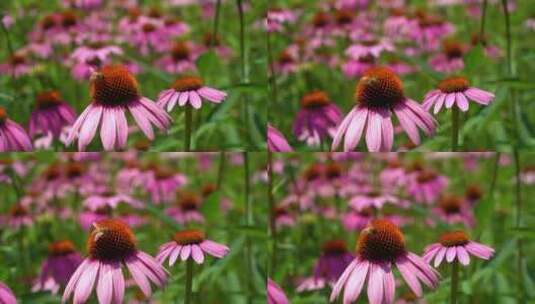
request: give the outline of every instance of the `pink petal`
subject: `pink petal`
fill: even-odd
[[[227,246],[208,240],[206,240],[199,244],[202,250],[215,257],[220,258],[221,258],[228,254],[230,250]]]
[[[200,97],[196,91],[191,91],[189,94],[190,102],[194,109],[200,109],[202,105],[202,102]]]
[[[113,294],[114,303],[122,303],[124,298],[125,284],[125,282],[121,267],[120,265],[115,265],[115,267],[113,273],[114,291],[113,289],[114,295]]]
[[[449,93],[446,95],[445,104],[446,108],[451,108],[455,102],[456,93]]]
[[[183,247],[179,245],[175,247],[172,252],[169,259],[169,266],[175,265],[174,264],[178,258],[179,255],[182,248]]]
[[[385,274],[384,271],[380,265],[371,264],[370,271],[370,277],[368,281],[368,291],[367,289],[368,299],[370,304],[382,304],[384,291],[383,288],[383,283]]]
[[[196,245],[192,245],[192,253],[191,253],[194,260],[197,264],[202,264],[204,260],[204,256],[202,251],[200,247],[199,246],[195,244]]]
[[[468,111],[469,107],[469,105],[468,101],[463,93],[459,92],[457,94],[456,92],[456,97],[457,105],[461,111],[465,112]]]
[[[191,251],[191,245],[186,245],[182,248],[180,256],[182,261],[186,261],[190,255]]]
[[[446,254],[446,258],[447,262],[451,263],[454,259],[456,255],[456,247],[449,247],[447,250]]]
[[[94,283],[101,265],[100,262],[94,261],[89,265],[88,265],[82,276],[79,280],[74,293],[74,303],[85,303],[89,297],[93,288]]]
[[[390,304],[394,302],[395,294],[395,279],[391,268],[389,267],[388,271],[385,273],[383,285],[384,287],[384,299],[385,303]]]
[[[437,114],[440,110],[442,107],[444,103],[446,98],[446,94],[443,94],[443,93],[439,95],[435,103],[434,110],[434,114]]]
[[[359,263],[359,261],[357,257],[356,259],[351,262],[345,269],[343,273],[342,273],[333,287],[330,297],[330,302],[334,301],[342,289],[352,272]]]
[[[367,125],[366,136],[366,141],[369,152],[378,152],[381,147],[381,135],[382,125],[381,127],[382,118],[380,114],[375,111],[369,111],[369,116]]]
[[[132,258],[131,260],[127,260],[126,263],[127,267],[129,270],[134,280],[139,287],[140,289],[146,297],[150,297],[151,293],[151,287],[149,282],[147,278],[143,272],[137,267],[136,263],[136,259]]]
[[[352,120],[352,118],[357,109],[355,106],[348,114],[343,120],[337,128],[335,135],[333,139],[333,142],[331,146],[331,150],[335,151],[337,148],[346,131],[348,126]]]
[[[99,304],[110,304],[112,300],[113,296],[113,271],[112,267],[106,264],[102,264],[99,277],[97,284],[97,297],[99,301]]]
[[[115,146],[116,134],[116,123],[114,109],[112,108],[103,108],[102,123],[100,134],[101,138],[104,149],[107,151],[113,150]]]
[[[440,250],[437,255],[434,262],[434,266],[437,267],[440,265],[446,253],[448,248],[446,247],[445,247],[441,249]]]
[[[178,100],[179,104],[179,106],[182,106],[186,105],[186,104],[189,99],[189,93],[187,92],[181,92]]]
[[[90,265],[92,261],[89,259],[84,259],[70,278],[68,283],[66,287],[62,298],[62,302],[66,302],[69,298],[74,289],[78,282],[81,276],[85,271],[86,268]]]
[[[467,265],[469,264],[470,260],[469,254],[463,246],[458,246],[457,249],[457,257],[461,264],[466,266]]]
[[[122,148],[126,147],[127,140],[128,134],[128,126],[124,111],[121,109],[116,109],[116,114],[115,116],[116,120],[117,142],[117,147],[122,149]]]
[[[405,110],[406,106],[400,104],[394,108],[394,111],[402,127],[405,131],[410,139],[414,144],[419,145],[420,143],[420,138],[417,127],[416,127],[415,123],[411,120],[411,116],[406,113],[409,113]],[[409,111],[411,110],[406,109]]]
[[[360,293],[363,287],[369,271],[371,271],[371,263],[367,261],[362,260],[358,262],[358,263],[354,269],[351,273],[351,275],[345,284],[344,293],[343,299],[344,303],[351,303],[357,300]]]
[[[381,112],[382,120],[381,124],[382,126],[382,151],[389,152],[392,150],[394,138],[394,130],[392,122],[390,115],[390,112],[386,111],[385,110],[382,114]]]
[[[410,288],[417,297],[421,297],[422,295],[422,289],[420,284],[415,274],[414,273],[414,268],[411,264],[406,258],[403,258],[397,261],[396,260],[396,265],[405,281]]]
[[[129,107],[129,109],[134,119],[141,130],[146,136],[149,140],[153,140],[154,138],[154,133],[151,125],[149,121],[145,116],[143,111],[141,111],[142,106],[140,105],[137,105]]]
[[[353,150],[358,144],[362,135],[367,119],[369,110],[365,108],[360,106],[354,114],[346,132],[345,137],[344,147],[344,151],[347,152]]]
[[[85,150],[85,148],[91,141],[95,135],[97,129],[100,121],[103,110],[102,105],[93,107],[91,112],[89,112],[86,119],[81,127],[80,133],[78,141],[78,149],[81,151]]]

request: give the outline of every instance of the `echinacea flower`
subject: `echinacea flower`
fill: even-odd
[[[179,188],[187,184],[188,180],[185,175],[175,170],[162,166],[154,165],[154,168],[147,173],[144,183],[145,190],[151,194],[151,199],[153,203],[158,203],[167,202],[173,199],[175,194]]]
[[[28,59],[26,55],[20,54],[15,54],[8,58],[7,62],[0,64],[0,74],[4,74],[16,78],[18,78],[31,72],[33,68]]]
[[[47,259],[43,262],[39,276],[35,284],[32,288],[32,292],[44,290],[51,291],[54,295],[58,292],[60,287],[65,286],[68,282],[70,278],[82,261],[82,257],[76,250],[73,243],[68,240],[60,240],[49,244],[48,249],[49,255]]]
[[[89,298],[95,285],[98,299],[100,303],[122,303],[124,298],[125,280],[122,271],[123,266],[127,267],[134,280],[147,298],[152,294],[150,281],[161,287],[167,282],[167,275],[165,269],[151,256],[137,249],[135,236],[129,227],[120,220],[109,219],[93,223],[93,227],[88,240],[88,248],[89,256],[80,265],[70,279],[65,289],[62,300],[64,303],[73,295],[74,303],[85,303]]]
[[[482,105],[489,105],[495,97],[495,95],[489,92],[470,86],[468,79],[458,76],[453,76],[443,80],[438,84],[437,89],[433,90],[426,94],[423,102],[423,106],[428,112],[434,106],[433,112],[436,114],[440,111],[443,106],[449,109],[455,105],[462,111],[466,112],[469,108],[469,100],[471,100]]]
[[[416,202],[422,202],[431,203],[435,201],[442,193],[448,185],[448,178],[444,176],[437,174],[434,170],[426,169],[413,173],[412,179],[411,177],[408,182],[407,189],[408,193],[414,198]]]
[[[200,212],[201,198],[197,194],[190,192],[182,191],[177,194],[177,207],[171,207],[166,209],[166,214],[173,218],[179,223],[183,225],[194,222],[197,223],[204,223],[204,215]]]
[[[394,302],[396,285],[393,270],[394,264],[398,269],[401,275],[409,287],[418,297],[422,297],[422,289],[420,282],[433,289],[438,286],[439,273],[435,270],[420,257],[406,249],[404,237],[399,228],[387,220],[378,219],[371,222],[369,226],[360,233],[356,252],[357,256],[344,271],[333,288],[330,299],[332,303],[344,289],[343,299],[344,303],[351,303],[357,300],[367,280],[367,286],[368,302],[373,303],[383,303],[390,304]]]
[[[140,94],[138,83],[135,78],[124,66],[118,65],[105,66],[93,75],[90,86],[92,99],[90,104],[77,119],[72,128],[66,143],[70,144],[78,137],[78,150],[84,150],[96,134],[97,128],[101,123],[100,134],[104,150],[122,149],[126,146],[128,131],[128,126],[125,114],[127,108],[142,131],[150,140],[154,139],[153,125],[163,131],[170,126],[170,118],[166,112],[149,99]]]
[[[182,261],[193,259],[198,264],[203,264],[206,254],[220,259],[228,254],[230,250],[227,246],[206,239],[204,232],[197,230],[184,230],[175,233],[173,237],[173,241],[164,244],[160,247],[159,252],[156,258],[161,264],[167,259],[169,259],[169,266],[173,266],[179,256]]]
[[[222,102],[226,98],[227,94],[224,92],[204,85],[202,80],[200,77],[192,76],[185,76],[176,80],[173,84],[170,89],[161,92],[158,98],[157,104],[162,108],[166,108],[169,113],[178,103],[178,106],[185,106],[190,105],[196,109],[200,109],[202,105],[202,98],[217,104]]]
[[[186,72],[194,72],[197,70],[195,62],[199,54],[193,51],[193,47],[190,43],[182,41],[177,41],[172,47],[169,54],[163,57],[156,61],[156,66],[170,74],[180,74]]]
[[[0,106],[0,152],[26,151],[30,151],[33,149],[31,139],[23,128],[18,124],[10,119],[9,118],[5,108]]]
[[[8,215],[2,218],[2,225],[6,225],[14,229],[19,229],[26,226],[31,226],[34,221],[29,209],[25,206],[19,203],[12,206],[9,211]]]
[[[394,130],[391,117],[392,112],[396,114],[402,127],[415,145],[420,143],[419,127],[428,135],[432,135],[436,127],[436,122],[432,116],[422,108],[420,104],[404,96],[402,83],[398,76],[390,69],[383,67],[376,67],[368,70],[360,80],[357,86],[355,96],[358,103],[343,120],[339,126],[332,144],[332,151],[336,149],[345,136],[344,151],[351,151],[356,147],[365,130],[367,147],[370,152],[388,151],[392,149],[394,138]]]
[[[475,219],[471,208],[463,197],[461,197],[454,195],[446,194],[441,197],[438,203],[437,207],[433,208],[432,212],[442,220],[449,224],[463,223],[466,227],[473,227],[475,224]]]
[[[463,56],[465,52],[464,47],[459,43],[455,41],[451,40],[447,40],[443,42],[443,49],[441,53],[433,57],[429,60],[429,64],[434,71],[445,73],[450,73],[458,71],[463,69],[464,65]]]
[[[0,303],[7,304],[17,304],[17,300],[14,294],[10,288],[6,285],[4,283],[0,282]]]
[[[453,232],[448,232],[441,235],[437,243],[434,243],[428,246],[424,250],[424,260],[429,263],[434,260],[434,267],[439,267],[443,260],[451,264],[455,259],[466,267],[470,262],[470,255],[486,260],[490,259],[494,253],[494,249],[485,245],[472,241],[464,231],[451,231]]]
[[[337,126],[341,120],[341,112],[336,104],[332,103],[326,93],[322,91],[314,91],[307,94],[301,99],[301,108],[297,114],[294,122],[293,129],[295,135],[299,140],[304,141],[311,146],[319,146],[327,137],[333,137],[336,131]]]
[[[332,240],[324,243],[322,246],[322,254],[318,259],[314,269],[314,278],[323,278],[330,282],[334,283],[340,276],[346,268],[352,261],[354,257],[348,250],[345,241],[341,240]]]
[[[59,91],[44,91],[37,95],[35,108],[32,112],[29,124],[29,132],[30,136],[34,136],[39,133],[44,134],[52,133],[55,138],[59,138],[60,135],[64,127],[74,124],[75,118],[75,110],[66,102],[62,98]]]
[[[268,149],[273,152],[291,152],[294,150],[293,149],[289,144],[284,136],[281,132],[268,123],[267,134]]]
[[[270,278],[268,278],[267,283],[267,296],[268,304],[289,304],[289,302],[283,290]]]

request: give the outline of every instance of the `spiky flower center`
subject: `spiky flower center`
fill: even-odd
[[[294,63],[294,59],[292,55],[291,55],[289,51],[285,50],[280,53],[279,58],[278,60],[280,64],[289,64]]]
[[[344,240],[331,240],[331,241],[324,242],[322,246],[322,250],[324,254],[333,255],[343,254],[347,252],[347,246]]]
[[[26,63],[26,57],[20,54],[13,54],[9,59],[10,64],[13,66],[21,65],[25,63]]]
[[[468,89],[470,85],[469,81],[465,78],[460,76],[455,76],[444,79],[438,85],[438,89],[443,92],[446,93],[464,92]]]
[[[329,179],[335,179],[341,177],[342,173],[342,167],[339,163],[333,162],[332,162],[328,164],[325,169],[325,174],[328,180]]]
[[[21,217],[25,216],[29,214],[29,212],[27,208],[20,204],[15,204],[17,205],[12,206],[10,210],[10,213],[12,217]]]
[[[176,42],[172,48],[171,53],[172,58],[176,61],[187,60],[189,59],[191,53],[190,48],[186,42],[180,41],[181,42]]]
[[[476,201],[480,199],[483,195],[483,192],[481,188],[477,185],[470,185],[466,190],[465,194],[466,198],[472,201]]]
[[[439,243],[447,247],[461,246],[465,245],[469,243],[470,239],[467,234],[463,231],[454,231],[450,232],[447,232],[441,235],[439,239]]]
[[[203,39],[205,46],[213,46],[211,45],[217,46],[221,45],[221,39],[219,35],[213,35],[213,33],[211,32],[206,32],[204,35]]]
[[[439,207],[447,214],[457,214],[461,212],[462,204],[462,200],[460,197],[452,195],[445,195],[440,199],[439,203]]]
[[[391,69],[384,67],[374,67],[367,70],[359,81],[356,90],[356,100],[362,105],[366,107],[387,109],[391,108],[404,99],[403,86],[400,79]]]
[[[145,33],[150,33],[155,32],[157,28],[156,27],[154,24],[150,23],[144,23],[142,26],[142,31]]]
[[[200,202],[200,197],[197,195],[191,192],[183,192],[179,194],[179,202],[180,208],[184,211],[191,211],[198,210],[198,209]]]
[[[4,123],[7,119],[8,117],[7,112],[5,108],[0,106],[0,123]]]
[[[327,13],[322,11],[318,11],[314,16],[312,22],[313,26],[317,28],[322,28],[328,25],[329,23],[329,17]]]
[[[453,40],[447,40],[443,42],[443,51],[446,56],[450,59],[462,58],[464,52],[463,49],[462,45],[458,42]]]
[[[61,172],[59,167],[57,164],[53,164],[48,167],[47,167],[43,173],[45,179],[49,181],[52,181],[57,179],[61,176]]]
[[[61,240],[50,243],[48,247],[49,255],[54,256],[62,256],[67,255],[76,251],[75,248],[74,244],[69,240]]]
[[[337,10],[335,14],[335,19],[338,25],[345,25],[349,24],[353,21],[354,15],[353,11],[352,10],[344,9],[339,9],[341,10]]]
[[[321,165],[317,164],[313,164],[309,166],[303,174],[303,178],[307,181],[310,182],[315,180],[321,177],[322,172],[322,168]]]
[[[159,8],[155,7],[151,7],[148,13],[148,16],[152,18],[159,19],[163,16],[162,12]]]
[[[61,23],[64,28],[69,28],[74,26],[77,24],[78,18],[75,12],[71,11],[66,11],[62,13],[61,18]]]
[[[173,170],[169,168],[158,166],[157,166],[153,169],[155,175],[154,175],[157,180],[165,180],[171,178],[175,175],[176,171]]]
[[[289,214],[287,209],[286,208],[282,206],[278,206],[277,208],[276,206],[274,212],[276,217],[284,216]]]
[[[54,90],[52,91],[46,91],[39,93],[36,97],[36,106],[39,108],[44,109],[56,106],[62,103],[63,102],[59,91]]]
[[[92,75],[90,86],[92,99],[99,103],[108,106],[122,106],[140,98],[140,94],[137,81],[133,75],[123,65],[109,65],[104,67]]]
[[[217,190],[217,185],[213,183],[207,183],[203,185],[201,192],[203,197],[206,197],[213,193]]]
[[[437,175],[434,171],[430,170],[424,170],[420,172],[417,177],[417,182],[421,184],[426,183],[432,181],[436,179]]]
[[[329,104],[330,102],[328,95],[325,92],[317,90],[307,94],[302,97],[301,102],[301,106],[305,108],[316,108],[325,106]]]
[[[202,243],[205,239],[205,233],[202,231],[193,229],[191,230],[185,230],[177,232],[174,234],[173,239],[177,244],[182,245],[187,245],[198,244]]]
[[[175,81],[172,86],[173,89],[178,92],[195,91],[203,87],[203,82],[201,78],[196,76],[186,76],[175,80]]]
[[[392,262],[405,253],[405,243],[403,234],[396,225],[389,221],[384,219],[375,219],[360,234],[357,246],[357,253],[363,258],[370,261],[379,262]]]
[[[43,30],[47,30],[52,28],[56,26],[56,18],[52,15],[46,15],[41,21],[41,27]]]
[[[115,219],[106,219],[93,223],[87,243],[88,250],[91,257],[100,261],[121,261],[132,255],[136,252],[136,242],[134,234],[128,226],[122,221]]]
[[[85,165],[80,162],[72,161],[67,164],[66,169],[66,174],[67,178],[71,179],[75,179],[81,177],[85,172]]]

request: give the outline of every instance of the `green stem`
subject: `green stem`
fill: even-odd
[[[515,210],[516,208],[515,217],[515,227],[520,230],[522,223],[522,218],[521,218],[523,206],[522,201],[521,190],[521,171],[520,156],[518,150],[514,149],[513,153],[515,165]],[[525,295],[523,277],[523,260],[522,239],[519,237],[517,241],[517,271],[516,271],[519,296],[519,303],[525,303]]]
[[[239,35],[240,49],[240,77],[241,83],[246,83],[248,82],[246,70],[245,45],[245,25],[243,5],[242,0],[236,0],[236,2],[239,18],[239,23],[240,31]],[[249,117],[249,108],[247,99],[242,94],[241,98],[242,100],[243,114],[245,125],[244,131],[246,138],[250,139]]]
[[[512,37],[511,32],[510,17],[507,0],[501,0],[504,13],[505,28],[505,35],[507,47],[506,48],[506,56],[507,62],[508,76],[512,78],[514,75],[512,57]],[[511,121],[513,129],[513,140],[518,140],[518,122],[516,93],[513,89],[509,89],[509,93],[511,102],[510,103]]]
[[[456,304],[457,302],[457,294],[459,275],[459,265],[457,261],[453,261],[452,265],[451,282],[450,304]]]
[[[6,28],[1,20],[2,18],[3,20],[3,15],[0,15],[1,19],[0,18],[0,27],[5,36],[7,44],[7,46],[10,57],[11,59],[14,55],[14,48],[13,48],[8,29]],[[15,69],[13,69],[12,74],[12,84],[15,89],[16,83],[17,85],[15,74]]]
[[[214,49],[213,48],[216,44],[219,26],[220,12],[221,4],[221,0],[217,0],[215,10],[214,21],[212,33],[212,39],[210,42],[210,49]]]
[[[268,153],[268,192],[269,214],[269,233],[272,239],[272,253],[270,266],[268,270],[268,277],[274,272],[277,258],[276,259],[277,247],[277,235],[276,228],[275,205],[273,189],[273,156],[272,152],[268,150],[267,155]]]
[[[188,259],[186,265],[187,265],[186,272],[186,278],[185,295],[185,299],[183,303],[188,304],[192,303],[192,291],[193,271],[193,259],[189,258],[191,259]]]
[[[487,0],[483,0],[482,5],[481,11],[482,13],[481,18],[481,22],[479,38],[479,43],[482,44],[483,44],[484,40],[485,30],[486,14],[487,6]]]
[[[191,148],[191,134],[192,114],[192,108],[190,105],[186,105],[185,110],[185,128],[184,147],[184,151],[189,152]]]
[[[452,151],[456,152],[458,149],[459,128],[459,110],[455,105],[452,109],[451,117],[452,121],[452,138],[451,136],[452,141],[451,146],[452,144]]]
[[[251,202],[250,195],[250,187],[249,164],[249,152],[243,152],[244,166],[244,188],[245,210],[245,216],[246,226],[251,227],[253,224],[253,219]],[[254,287],[252,279],[253,275],[253,268],[252,245],[250,237],[247,236],[245,246],[245,255],[248,275],[246,276],[250,279],[247,280],[248,292],[247,303],[251,304],[253,301]]]
[[[220,154],[219,165],[217,183],[217,189],[220,190],[223,179],[226,161],[226,155],[225,151],[221,151]]]
[[[272,103],[277,104],[278,98],[278,92],[276,82],[276,74],[273,53],[270,35],[271,37],[270,31],[266,31],[267,53],[268,59],[269,77],[269,81],[271,89],[272,97]]]

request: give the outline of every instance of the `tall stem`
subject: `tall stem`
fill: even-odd
[[[451,289],[450,300],[450,304],[456,304],[457,302],[457,294],[459,275],[459,265],[458,263],[455,259],[452,264],[451,281]]]
[[[481,13],[481,23],[479,37],[479,43],[482,44],[483,44],[484,40],[485,30],[486,14],[487,6],[487,0],[483,0],[482,4]]]
[[[522,209],[521,182],[520,169],[521,171],[520,158],[519,151],[515,148],[513,152],[515,165],[515,210],[516,208],[515,217],[515,228],[519,229],[521,228],[522,220],[521,216],[522,214]],[[525,295],[523,277],[523,248],[522,239],[519,237],[517,241],[517,272],[516,270],[519,298],[519,303],[525,303]]]
[[[250,186],[249,163],[249,152],[243,152],[244,164],[244,188],[245,210],[245,214],[246,226],[251,227],[253,224],[253,218],[251,202],[250,195]],[[248,279],[247,282],[248,288],[248,292],[247,303],[251,304],[253,300],[254,289],[253,280],[253,265],[252,246],[250,237],[247,236],[246,239],[245,250],[247,269],[248,274],[247,275]]]
[[[248,82],[246,70],[245,45],[245,26],[243,5],[242,0],[236,0],[236,2],[239,18],[240,31],[239,35],[240,47],[240,79],[242,83]],[[243,114],[245,126],[244,130],[247,138],[250,138],[249,127],[249,108],[247,99],[245,99],[242,93],[241,100],[242,98]]]
[[[272,152],[268,150],[268,193],[269,215],[269,233],[272,239],[272,253],[270,266],[268,269],[268,277],[274,272],[277,258],[276,259],[277,247],[277,237],[275,217],[275,205],[273,193],[273,156]]]
[[[452,147],[452,151],[458,151],[458,147],[459,127],[459,110],[455,105],[454,107],[453,105],[451,114],[452,124],[452,138],[451,136],[452,141],[451,145]]]
[[[7,46],[10,57],[11,59],[14,55],[14,48],[13,48],[8,29],[7,28],[2,21],[3,17],[3,15],[0,15],[0,27],[5,36],[7,44]],[[12,84],[15,89],[16,81],[15,73],[15,69],[13,67],[12,72]]]
[[[226,155],[225,151],[221,151],[220,154],[219,165],[217,183],[217,189],[220,190],[223,179],[226,161]]]
[[[512,39],[510,21],[510,17],[508,5],[508,0],[501,0],[504,13],[506,44],[506,55],[508,74],[509,77],[514,77],[513,65],[512,58]],[[514,141],[518,140],[518,128],[517,107],[516,94],[514,90],[510,88],[509,93],[511,102],[510,103],[511,121],[513,129],[513,139]]]
[[[215,8],[214,21],[212,33],[212,39],[210,42],[210,48],[212,49],[216,44],[218,33],[219,26],[220,12],[221,4],[221,0],[217,0]]]
[[[186,105],[185,110],[185,128],[184,147],[184,151],[189,152],[191,148],[191,134],[192,114],[192,106],[188,105]]]
[[[185,295],[185,299],[183,303],[188,304],[192,303],[192,291],[193,271],[193,259],[189,258],[186,263],[186,278]]]
[[[269,78],[270,88],[271,86],[272,103],[277,104],[278,100],[278,91],[276,81],[276,74],[272,48],[271,41],[271,36],[270,31],[266,31],[267,53],[268,58]]]

